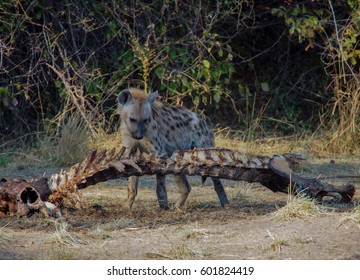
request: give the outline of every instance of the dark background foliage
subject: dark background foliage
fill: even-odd
[[[55,1],[42,0],[24,1],[10,1],[0,0],[0,140],[4,141],[41,131],[46,131],[53,122],[76,112],[81,114],[94,132],[100,128],[110,131],[116,126],[117,119],[114,115],[116,93],[128,86],[160,91],[160,95],[169,102],[183,104],[207,115],[215,125],[242,130],[253,128],[259,134],[274,133],[278,134],[311,133],[320,126],[327,127],[335,119],[338,125],[341,112],[340,100],[345,108],[348,101],[346,95],[336,96],[337,91],[350,92],[346,85],[354,81],[358,86],[358,61],[360,54],[357,35],[359,30],[360,15],[358,1],[295,1],[287,0],[251,1],[240,0],[198,1],[193,0],[177,1],[162,0],[142,1],[81,1],[77,0]],[[358,119],[358,110],[353,118]]]

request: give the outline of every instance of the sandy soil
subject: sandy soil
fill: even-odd
[[[154,189],[155,180],[151,177],[142,177],[141,188],[132,210],[122,207],[126,197],[126,180],[113,180],[83,189],[83,209],[77,210],[70,208],[64,209],[62,218],[57,220],[37,214],[30,217],[0,217],[0,259],[360,259],[360,226],[354,215],[354,210],[359,208],[359,190],[355,196],[353,204],[342,204],[320,205],[319,211],[302,217],[279,217],[278,212],[288,204],[289,196],[285,194],[275,193],[259,185],[240,182],[224,181],[227,193],[231,203],[226,209],[220,207],[210,181],[201,186],[199,178],[190,178],[193,188],[186,205],[183,209],[159,210]],[[358,162],[328,164],[314,162],[307,170],[309,174],[359,174],[359,166]],[[1,176],[10,177],[16,175],[27,177],[36,177],[45,170],[25,170],[17,171],[1,170]],[[169,200],[174,204],[178,195],[170,175],[168,181]]]

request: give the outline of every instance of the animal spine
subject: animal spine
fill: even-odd
[[[295,154],[284,155],[269,157],[245,155],[233,150],[220,148],[200,149],[181,152],[175,152],[171,158],[159,159],[154,156],[145,156],[141,154],[136,154],[136,150],[123,148],[118,152],[113,150],[98,152],[94,151],[82,162],[75,165],[68,171],[62,171],[57,174],[53,174],[49,180],[42,178],[35,180],[13,180],[1,179],[4,185],[0,187],[0,213],[9,214],[26,215],[31,212],[45,208],[50,215],[61,216],[60,211],[57,206],[62,207],[66,200],[76,207],[81,207],[81,189],[94,184],[112,179],[123,177],[162,174],[179,174],[209,176],[234,180],[243,180],[249,182],[258,182],[275,192],[279,191],[285,193],[289,191],[288,185],[292,185],[291,191],[297,193],[301,192],[321,201],[324,196],[330,196],[341,202],[350,202],[355,192],[355,187],[349,184],[342,188],[338,188],[317,179],[309,179],[293,173],[291,168],[293,164],[302,159],[302,156]]]
[[[271,157],[246,155],[236,151],[222,148],[196,149],[182,152],[176,151],[171,158],[159,159],[152,155],[136,154],[134,149],[127,149],[123,147],[117,154],[114,150],[99,152],[94,151],[81,163],[74,166],[67,172],[53,175],[48,182],[56,197],[63,197],[55,194],[64,192],[78,193],[77,190],[101,182],[122,177],[162,174],[183,174],[191,176],[208,176],[239,181],[258,182],[275,192],[282,192],[287,193],[289,184],[292,183],[292,192],[302,192],[319,200],[326,196],[331,196],[343,202],[349,202],[353,197],[355,190],[354,186],[350,185],[340,189],[316,179],[308,179],[292,173],[291,167],[298,161],[304,159],[300,154],[288,154]]]

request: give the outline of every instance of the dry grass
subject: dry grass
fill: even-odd
[[[279,252],[283,246],[287,246],[288,245],[286,241],[281,239],[275,239],[271,242],[270,242],[269,246],[273,251],[277,251]]]
[[[78,250],[62,244],[56,243],[54,243],[54,244],[41,254],[36,256],[36,259],[45,260],[70,260],[83,259],[86,257],[85,256],[81,254]]]
[[[7,233],[6,232],[4,228],[6,227],[4,226],[2,227],[0,227],[0,245],[5,242],[7,242],[11,240],[10,235]]]
[[[215,142],[216,146],[229,148],[237,150],[243,153],[254,155],[272,156],[276,154],[291,153],[301,153],[306,155],[311,141],[307,139],[300,137],[287,138],[275,137],[263,138],[254,140],[250,142],[241,139],[241,136],[235,137],[231,135],[227,136],[222,133],[220,134],[216,134]]]
[[[359,204],[347,214],[341,220],[339,226],[346,224],[354,224],[358,226],[360,229],[360,204]]]
[[[92,140],[90,144],[91,149],[95,149],[99,150],[116,148],[118,149],[122,146],[122,142],[121,137],[119,132],[114,132],[116,133],[108,134],[104,133],[100,133],[95,137],[94,137],[90,140]]]
[[[85,243],[79,239],[78,239],[71,234],[68,230],[68,225],[66,221],[59,220],[61,221],[54,220],[53,222],[55,227],[55,231],[53,236],[55,241],[63,245],[69,246],[77,248],[81,245]]]
[[[213,201],[212,206],[204,209],[195,206],[191,209],[162,211],[159,210],[152,185],[154,180],[143,181],[138,197],[132,210],[125,209],[122,204],[126,198],[126,182],[119,186],[102,184],[84,189],[84,208],[77,211],[69,209],[63,213],[65,221],[56,224],[48,219],[39,220],[39,216],[19,219],[10,216],[0,220],[0,227],[6,225],[4,232],[17,240],[16,244],[9,242],[0,243],[0,247],[7,258],[76,259],[190,259],[284,259],[305,259],[309,257],[308,252],[312,252],[310,258],[339,258],[343,256],[351,258],[356,252],[358,229],[349,219],[346,225],[336,228],[337,222],[346,213],[338,212],[322,215],[308,222],[306,218],[295,218],[285,222],[272,218],[277,212],[273,204],[285,204],[287,196],[281,193],[274,193],[260,187],[253,187],[251,194],[245,194],[246,203],[231,202],[230,208],[225,209],[220,207],[214,190],[209,186],[202,187],[194,185],[189,200]],[[169,183],[169,200],[173,202],[177,196],[177,188]],[[231,191],[236,192],[237,187],[231,186]],[[335,250],[333,244],[338,245]],[[98,208],[100,201],[102,206]]]
[[[195,251],[194,249],[190,249],[185,243],[181,244],[175,245],[168,250],[164,255],[167,256],[168,259],[180,260],[193,259],[203,259],[204,257],[204,255],[200,252]]]
[[[238,201],[242,202],[247,201],[249,202],[258,200],[257,199],[255,194],[254,196],[253,188],[256,183],[254,183],[234,182],[234,187],[230,188],[227,189],[228,196],[231,201]]]
[[[105,227],[100,224],[98,224],[94,230],[90,231],[89,231],[88,235],[94,238],[95,239],[108,239],[113,237],[113,234],[107,230],[106,231]]]
[[[334,137],[340,132],[334,127],[333,129],[326,131],[321,132],[319,136],[308,136],[307,141],[308,143],[307,148],[308,154],[313,156],[319,157],[334,156],[339,157],[359,155],[360,151],[360,133],[356,135],[349,136],[348,134],[343,134],[340,138],[340,136]]]
[[[315,243],[314,237],[313,239],[310,235],[310,237],[298,237],[294,238],[294,242],[300,244],[308,244]]]
[[[291,220],[296,218],[303,219],[310,219],[325,214],[326,212],[323,207],[322,207],[313,199],[309,198],[302,194],[294,195],[289,194],[288,196],[287,203],[284,207],[280,208],[275,212],[271,214],[274,218],[282,221]]]
[[[335,142],[334,139],[334,132],[330,131],[326,131],[318,132],[312,135],[297,135],[286,137],[264,137],[255,139],[251,141],[246,141],[242,133],[238,131],[232,131],[229,129],[223,129],[215,132],[215,145],[221,147],[226,147],[246,153],[271,156],[276,154],[291,153],[303,153],[307,158],[320,157],[331,157],[352,156],[360,154],[360,138],[357,136],[347,140],[347,139],[339,137]],[[351,145],[349,145],[349,140],[353,141]]]
[[[288,245],[288,243],[285,239],[276,237],[268,230],[267,231],[268,236],[271,240],[271,241],[268,245],[271,250],[275,251],[280,252],[282,247]],[[267,249],[266,247],[265,249]]]
[[[180,231],[179,230],[178,236],[180,240],[187,240],[206,236],[207,235],[207,231],[203,229],[195,228],[185,228]]]
[[[69,117],[65,123],[62,126],[59,131],[54,131],[39,139],[39,147],[36,149],[36,153],[38,153],[40,158],[54,165],[61,166],[66,166],[74,164],[83,160],[89,152],[89,145],[91,136],[87,125],[83,119],[76,115],[74,115]]]
[[[133,219],[129,219],[125,217],[121,217],[117,219],[116,219],[109,223],[103,224],[101,228],[107,231],[112,231],[116,230],[121,229],[132,227],[136,227],[136,223]]]
[[[63,167],[72,165],[83,160],[89,152],[91,148],[92,136],[86,123],[78,115],[74,114],[66,119],[62,125],[60,125],[53,123],[49,124],[48,132],[42,133],[36,133],[37,141],[31,146],[27,144],[21,144],[17,147],[12,147],[11,142],[3,144],[4,147],[10,147],[6,149],[9,152],[0,154],[4,158],[11,158],[6,165],[3,163],[3,167],[22,169],[30,167],[59,166]]]
[[[190,249],[188,245],[187,246],[185,242],[183,243],[175,244],[172,246],[167,250],[163,252],[157,253],[159,252],[149,252],[145,254],[146,258],[153,259],[158,259],[177,260],[186,260],[205,259],[205,258],[209,259],[209,256],[206,256],[200,252],[197,251],[193,249]]]
[[[104,149],[119,148],[122,146],[122,141],[119,133],[108,134],[101,132],[94,136],[90,134],[86,124],[82,119],[75,115],[68,118],[64,125],[53,131],[44,135],[39,135],[37,145],[33,148],[25,148],[21,151],[12,151],[7,148],[8,152],[1,154],[0,167],[13,169],[17,168],[22,169],[29,167],[58,166],[64,167],[72,165],[83,160],[90,151],[95,149],[100,150]],[[215,132],[215,140],[216,146],[234,149],[247,154],[270,156],[277,154],[290,153],[303,153],[308,159],[321,157],[322,158],[347,156],[355,155],[360,153],[360,146],[354,147],[347,153],[341,155],[341,149],[332,149],[329,144],[331,133],[322,133],[321,136],[312,136],[270,137],[257,139],[250,141],[246,141],[243,134],[239,131],[232,131],[229,129],[223,129]]]

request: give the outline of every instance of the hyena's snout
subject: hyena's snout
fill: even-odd
[[[145,129],[144,125],[139,125],[136,130],[131,133],[132,137],[137,140],[139,140],[143,139],[145,133]]]
[[[135,134],[132,135],[133,138],[137,140],[139,140],[143,139],[143,135],[135,133]]]

